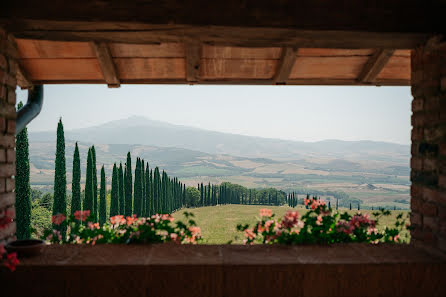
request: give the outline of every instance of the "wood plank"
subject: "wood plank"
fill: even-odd
[[[411,73],[410,60],[410,56],[395,55],[395,53],[388,61],[384,68],[380,72],[375,81],[382,80],[397,79],[401,79],[410,80]]]
[[[235,79],[245,80],[254,79],[272,79],[277,65],[277,60],[264,60],[242,59],[202,59],[201,62],[200,73],[200,77],[202,80]]]
[[[16,41],[20,57],[23,58],[92,58],[96,57],[94,52],[89,43],[85,42],[72,42],[58,41],[38,40],[20,39],[16,39]]]
[[[136,44],[114,43],[110,43],[109,46],[112,56],[112,57],[129,58],[185,58],[185,52],[184,45],[180,43],[172,43],[150,44]]]
[[[287,47],[282,49],[282,52],[281,57],[277,65],[277,69],[273,79],[274,83],[285,83],[289,78],[291,71],[292,70],[296,60],[297,50],[296,48],[291,48]]]
[[[337,56],[341,57],[360,56],[370,56],[374,53],[374,49],[338,49],[316,48],[301,48],[298,52],[297,56],[302,56],[325,57],[333,57]]]
[[[369,58],[366,56],[355,56],[353,57],[297,57],[295,64],[290,75],[290,79],[319,79],[323,80],[328,79],[356,79],[358,76],[363,66]]]
[[[186,43],[185,48],[186,58],[185,56],[186,66],[186,80],[189,82],[194,83],[199,81],[200,64],[201,56],[201,45],[198,43]]]
[[[395,51],[392,49],[378,49],[369,59],[363,68],[357,79],[360,82],[373,82],[385,66],[388,61]]]
[[[93,42],[91,44],[96,54],[103,75],[106,82],[110,88],[112,87],[117,88],[115,87],[120,87],[120,82],[117,74],[116,67],[107,44],[105,43],[99,43]]]
[[[216,46],[204,45],[202,55],[203,58],[216,59],[280,59],[281,54],[282,50],[278,47],[252,48],[243,47],[227,46]]]
[[[186,76],[185,59],[181,58],[115,58],[114,60],[117,67],[119,77],[122,82],[129,80],[157,80],[161,79],[170,80],[176,80],[180,79],[185,80]]]
[[[81,81],[88,81],[90,80],[103,83],[105,82],[97,59],[93,58],[86,59],[24,59],[20,61],[22,63],[24,70],[28,73],[29,77],[33,82],[42,80],[53,81],[68,81],[72,80],[73,83]]]

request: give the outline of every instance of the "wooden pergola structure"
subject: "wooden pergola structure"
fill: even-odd
[[[416,1],[373,1],[366,4],[359,1],[330,1],[318,0],[296,1],[242,1],[238,0],[216,1],[191,1],[184,5],[182,1],[70,1],[45,0],[40,2],[30,1],[6,1],[0,12],[0,25],[13,35],[17,43],[19,67],[19,86],[26,88],[34,84],[71,83],[105,83],[112,87],[122,83],[223,84],[350,85],[410,85],[410,50],[423,43],[440,31],[441,10],[445,8],[441,2],[435,7],[420,7]]]
[[[393,246],[290,247],[190,246],[171,247],[51,247],[42,257],[23,261],[14,276],[0,267],[1,290],[8,296],[26,296],[32,290],[36,296],[78,296],[86,292],[94,296],[121,296],[127,294],[146,296],[254,296],[273,295],[306,296],[446,296],[446,259],[446,28],[444,21],[446,1],[392,0],[187,0],[85,0],[71,1],[49,0],[5,0],[0,3],[0,219],[6,212],[14,213],[15,138],[16,126],[16,87],[31,88],[35,85],[81,83],[106,84],[111,87],[129,84],[354,85],[377,85],[410,86],[414,99],[412,104],[411,191],[411,245]],[[0,231],[0,243],[14,240],[16,228],[14,221]],[[122,272],[117,278],[114,269]]]

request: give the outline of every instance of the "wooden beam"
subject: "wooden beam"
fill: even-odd
[[[186,80],[191,83],[195,83],[199,81],[199,71],[201,55],[201,44],[197,43],[186,43],[185,48],[186,71]]]
[[[289,79],[286,83],[286,85],[333,85],[359,86],[410,86],[410,80],[400,79],[393,79],[377,80],[372,83],[361,83],[354,79],[339,79],[315,78],[313,79]],[[218,80],[201,80],[196,84],[209,85],[274,85],[271,79],[222,79]],[[185,79],[121,79],[121,84],[191,84]],[[35,80],[34,84],[102,84],[104,81],[86,80]]]
[[[107,44],[103,42],[98,43],[93,41],[92,46],[95,52],[105,80],[108,85],[108,87],[113,88],[120,87],[120,81],[117,74],[116,67]]]
[[[249,47],[277,47],[355,49],[387,48],[404,49],[412,49],[426,42],[433,35],[424,33],[402,32],[366,32],[322,30],[301,30],[285,28],[253,28],[217,26],[204,27],[189,25],[156,25],[144,24],[81,22],[70,22],[29,20],[23,21],[15,20],[5,26],[9,32],[18,38],[60,41],[73,41],[142,44],[197,42],[215,45]]]
[[[288,79],[294,64],[297,57],[297,49],[295,48],[286,47],[282,49],[282,53],[280,59],[278,63],[277,69],[275,74],[273,80],[274,83],[279,84],[285,83]]]
[[[24,70],[23,66],[21,65],[19,61],[17,63],[17,73],[16,75],[17,79],[17,83],[21,88],[22,89],[29,89],[33,87],[34,86],[32,81],[29,77],[28,73]]]
[[[378,49],[369,59],[364,66],[361,72],[358,77],[358,82],[365,83],[369,83],[374,82],[377,77],[381,71],[385,66],[395,51],[392,49]]]
[[[94,24],[105,22],[143,23],[157,25],[175,24],[180,25],[191,25],[203,27],[214,26],[227,26],[237,30],[237,28],[287,28],[297,30],[324,30],[360,32],[392,32],[445,33],[444,22],[445,1],[430,1],[424,4],[418,0],[373,0],[371,4],[366,0],[343,0],[341,5],[337,0],[283,0],[279,1],[263,0],[213,0],[211,6],[209,0],[188,0],[188,5],[184,5],[184,0],[167,0],[161,1],[137,0],[115,1],[91,0],[64,1],[56,0],[15,0],[13,1],[2,1],[0,8],[0,19],[6,20],[10,23],[16,20],[26,20],[69,21],[75,22],[84,21]],[[128,27],[121,27],[119,31],[126,31]]]

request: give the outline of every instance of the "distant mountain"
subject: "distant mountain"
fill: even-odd
[[[151,120],[143,117],[134,116],[129,118],[110,122],[92,127],[66,131],[64,136],[70,140],[98,144],[104,144],[141,145],[163,147],[175,147],[212,154],[223,154],[251,158],[266,158],[278,160],[300,160],[310,158],[323,158],[367,161],[365,160],[391,162],[395,165],[408,165],[410,149],[409,145],[403,145],[391,143],[370,141],[351,141],[329,140],[314,142],[303,142],[247,136],[211,131],[185,126],[175,125],[163,122]],[[54,142],[56,135],[54,131],[48,132],[38,132],[30,133],[30,142]]]

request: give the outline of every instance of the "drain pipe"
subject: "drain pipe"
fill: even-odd
[[[22,107],[17,113],[16,124],[16,135],[20,133],[40,112],[42,108],[43,104],[43,85],[34,85],[33,89],[28,90],[28,99],[27,104]]]

